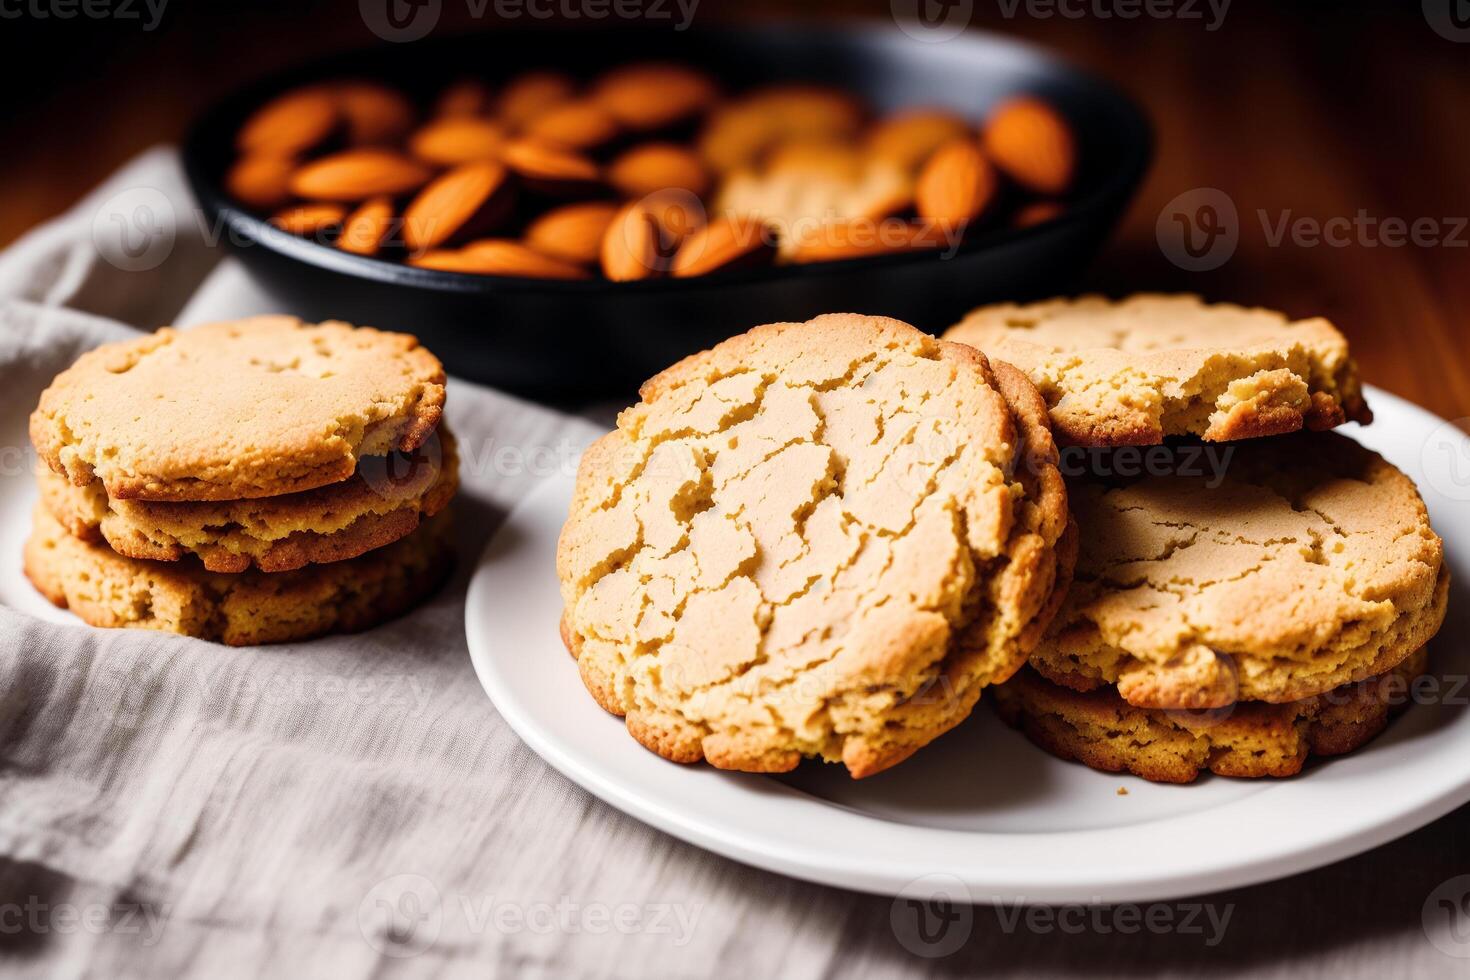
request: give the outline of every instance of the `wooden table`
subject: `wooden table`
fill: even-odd
[[[1116,295],[1140,289],[1185,290],[1332,319],[1349,335],[1366,378],[1450,418],[1470,417],[1470,354],[1466,351],[1465,311],[1470,309],[1470,137],[1470,44],[1454,44],[1433,32],[1414,3],[1399,11],[1307,4],[1295,9],[1233,9],[1215,32],[1197,21],[1003,18],[997,4],[976,3],[975,25],[1009,31],[1055,46],[1083,65],[1117,79],[1146,105],[1158,127],[1157,163],[1118,236],[1088,277],[1087,286]],[[1467,965],[1430,949],[1419,924],[1424,899],[1441,880],[1470,871],[1469,807],[1397,842],[1315,872],[1210,898],[1234,906],[1225,942],[1208,949],[1198,935],[1008,933],[993,910],[977,909],[973,936],[962,951],[943,960],[916,961],[891,939],[888,900],[811,889],[853,974],[879,976],[917,966],[939,975],[1132,973],[1294,975],[1296,970],[1331,976],[1466,975]],[[135,151],[178,136],[184,121],[202,104],[245,78],[328,48],[368,43],[353,4],[272,5],[265,13],[194,5],[156,34],[120,40],[118,30],[72,35],[48,28],[40,44],[56,56],[61,81],[50,94],[19,105],[4,129],[7,179],[0,183],[0,242],[60,210]],[[1218,270],[1188,273],[1167,260],[1155,235],[1158,214],[1176,196],[1198,188],[1218,188],[1240,214],[1239,247]],[[1388,218],[1429,221],[1441,245],[1387,244],[1381,225]],[[1335,243],[1308,243],[1299,233],[1317,223],[1335,233],[1361,214],[1364,219]],[[837,4],[817,6],[885,16],[888,3]],[[1300,219],[1309,223],[1275,242],[1277,227]],[[764,876],[772,888],[805,887]],[[708,1],[699,18],[722,14]],[[755,14],[780,8],[756,3]]]

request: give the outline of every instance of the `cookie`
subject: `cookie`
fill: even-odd
[[[277,574],[254,572],[226,575],[206,572],[193,561],[165,563],[126,558],[101,545],[84,542],[67,532],[43,506],[36,507],[32,533],[24,549],[24,573],[47,599],[93,626],[139,628],[182,634],[238,646],[290,641],[369,628],[405,612],[435,590],[446,577],[452,562],[447,535],[447,513],[430,520],[409,536],[355,559]]]
[[[1390,670],[1433,637],[1444,617],[1449,583],[1441,541],[1431,528],[1424,504],[1410,479],[1376,454],[1340,434],[1300,434],[1230,446],[1222,477],[1158,473],[1129,481],[1073,480],[1070,486],[1073,511],[1083,532],[1074,583],[1051,629],[1030,658],[1033,667],[1053,681],[1080,691],[1115,683],[1122,700],[1139,707],[1184,708],[1220,707],[1238,700],[1291,702]]]
[[[1017,670],[1054,610],[1071,563],[1066,496],[1040,397],[1020,373],[892,319],[830,314],[808,322],[765,325],[685,360],[643,385],[640,401],[584,456],[557,554],[564,606],[563,636],[594,699],[625,720],[634,739],[668,759],[747,771],[788,771],[807,755],[844,763],[859,778],[892,766],[968,716],[982,689]]]
[[[745,168],[727,176],[715,201],[715,212],[756,216],[775,226],[779,230],[781,255],[790,256],[801,246],[822,240],[824,225],[851,221],[874,222],[913,205],[914,179],[900,164],[868,154],[853,144],[839,143],[794,143],[778,149],[761,168]]]
[[[110,499],[99,480],[79,488],[51,471],[38,473],[42,501],[54,519],[84,541],[104,541],[118,554],[133,558],[172,561],[194,554],[209,572],[238,573],[254,567],[266,572],[287,572],[311,564],[347,560],[403,538],[449,503],[458,486],[458,460],[455,441],[442,424],[426,443],[411,453],[362,459],[352,479],[284,496],[234,501],[150,501]]]
[[[105,345],[82,356],[44,392],[30,422],[31,440],[50,467],[80,487],[99,479],[111,498],[172,501],[237,500],[293,493],[349,479],[360,457],[414,451],[435,428],[443,411],[445,376],[440,362],[413,337],[334,322],[311,326],[291,317],[265,316],[177,331],[167,328],[135,340]]]
[[[1426,670],[1427,653],[1422,647],[1389,672],[1303,700],[1279,704],[1243,702],[1217,712],[1170,711],[1132,707],[1109,688],[1082,694],[1050,683],[1028,668],[993,690],[993,703],[1001,717],[1051,754],[1107,772],[1127,772],[1155,782],[1189,783],[1205,770],[1224,776],[1251,778],[1292,776],[1300,772],[1309,754],[1324,756],[1346,754],[1365,744],[1385,729],[1390,717],[1407,704],[1409,685]]]
[[[1140,294],[1118,302],[1095,296],[1025,305],[1003,304],[978,308],[945,334],[945,339],[972,345],[1025,371],[1046,399],[1059,443],[1089,446],[1154,445],[1173,435],[1194,435],[1214,442],[1331,428],[1348,420],[1366,423],[1372,420],[1346,340],[1325,318],[1292,321],[1275,311],[1205,303],[1197,296]]]

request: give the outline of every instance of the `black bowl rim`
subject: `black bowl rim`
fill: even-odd
[[[1090,212],[1112,209],[1132,195],[1152,160],[1155,133],[1140,104],[1112,82],[1079,67],[1045,47],[993,31],[968,30],[954,41],[1003,49],[1084,85],[1111,105],[1127,129],[1120,142],[1125,147],[1112,171],[1080,197],[1069,198],[1062,215],[1029,227],[992,229],[951,250],[935,249],[716,273],[682,280],[667,277],[621,283],[601,278],[565,279],[496,276],[425,269],[390,260],[356,255],[286,232],[235,204],[223,189],[221,175],[212,174],[205,165],[209,132],[221,119],[239,115],[273,95],[313,79],[352,74],[352,63],[385,54],[383,45],[341,52],[257,79],[204,109],[188,128],[181,152],[185,174],[207,217],[246,242],[316,268],[374,282],[446,293],[489,294],[508,292],[544,293],[688,293],[713,288],[888,268],[949,259],[990,249],[1000,250],[1011,243],[1089,220]],[[850,44],[881,44],[891,40],[896,29],[862,23],[816,24],[800,21],[690,28],[691,35],[757,37],[771,31],[829,41],[838,37]],[[540,26],[520,29],[519,33],[605,34],[615,31],[651,33],[649,28],[575,28]],[[504,37],[507,31],[487,31],[442,36],[422,43],[462,43],[477,36]]]

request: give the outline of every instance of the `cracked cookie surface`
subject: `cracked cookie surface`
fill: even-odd
[[[1051,754],[1109,772],[1127,772],[1155,782],[1189,783],[1204,770],[1230,777],[1286,777],[1299,773],[1309,755],[1332,756],[1354,751],[1383,731],[1392,715],[1409,704],[1409,684],[1425,672],[1428,652],[1422,647],[1388,673],[1336,688],[1322,695],[1283,704],[1240,702],[1225,710],[1196,712],[1138,708],[1127,704],[1109,688],[1081,694],[1052,683],[1027,668],[993,691],[993,703],[1001,717]]]
[[[105,345],[83,355],[48,386],[30,420],[31,439],[47,465],[80,487],[99,479],[112,498],[175,501],[247,499],[293,493],[350,478],[360,457],[414,450],[434,429],[442,414],[445,375],[441,363],[412,336],[330,322],[311,326],[291,317],[263,316],[176,331],[168,327],[134,340]]]
[[[132,558],[173,561],[196,555],[207,571],[229,573],[254,567],[266,572],[286,572],[311,564],[345,561],[403,538],[447,505],[458,487],[458,456],[452,435],[442,424],[428,441],[409,454],[364,458],[350,480],[276,497],[234,501],[150,501],[110,499],[99,480],[78,488],[53,471],[38,472],[42,504],[70,533],[88,542],[106,541],[116,553]]]
[[[749,771],[787,771],[808,755],[841,762],[857,777],[894,765],[968,716],[982,688],[1015,672],[1055,611],[1076,547],[1041,398],[1018,371],[889,319],[831,314],[805,323],[762,326],[675,365],[643,386],[640,400],[584,457],[557,556],[565,611],[561,630],[590,692],[640,743],[669,759]]]
[[[32,533],[24,548],[24,572],[51,603],[70,610],[89,625],[111,628],[143,628],[186,635],[233,645],[276,643],[366,629],[404,613],[439,587],[452,565],[446,513],[431,519],[405,538],[354,559],[276,574],[252,571],[227,575],[206,572],[194,562],[164,563],[126,558],[103,545],[84,542],[67,532],[42,505],[34,511]]]
[[[1070,498],[1082,535],[1075,579],[1061,611],[1029,661],[1044,677],[1081,691],[1116,683],[1120,697],[1136,707],[1215,708],[1240,700],[1294,701],[1390,670],[1435,634],[1444,618],[1449,583],[1441,541],[1430,526],[1426,509],[1411,480],[1379,456],[1338,433],[1302,434],[1234,445],[1221,479],[1160,474],[1113,486],[1090,480],[1072,480]]]
[[[1170,435],[1194,435],[1215,442],[1330,428],[1349,420],[1367,423],[1373,417],[1362,397],[1360,381],[1344,336],[1324,318],[1293,321],[1271,310],[1205,303],[1195,295],[1140,294],[1118,302],[1094,295],[1025,305],[1003,304],[978,308],[944,334],[944,339],[971,345],[1024,370],[1045,397],[1059,443],[1090,446],[1157,445]]]

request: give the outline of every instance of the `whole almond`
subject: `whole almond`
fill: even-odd
[[[512,130],[516,130],[554,106],[572,99],[576,92],[576,84],[567,76],[553,72],[538,71],[523,74],[508,82],[496,103],[495,115]]]
[[[636,130],[657,129],[681,122],[711,106],[719,95],[716,85],[707,75],[685,66],[654,63],[628,65],[608,72],[593,87],[592,97],[603,106],[623,125]]]
[[[532,221],[525,231],[525,242],[532,248],[551,257],[580,264],[589,264],[599,261],[604,234],[619,210],[617,205],[604,202],[588,202],[564,205],[547,212]]]
[[[607,180],[617,190],[628,197],[639,197],[669,188],[683,189],[701,197],[709,191],[711,181],[710,174],[698,156],[686,147],[671,143],[650,143],[630,149],[618,157],[607,168]]]
[[[932,153],[949,142],[970,135],[970,126],[967,120],[955,113],[944,109],[914,109],[900,112],[880,120],[866,136],[867,149],[877,157],[888,160],[911,173],[917,171]]]
[[[528,187],[539,192],[559,196],[579,196],[600,186],[600,170],[595,162],[579,153],[529,138],[520,138],[507,143],[501,153],[501,160],[522,179]]]
[[[378,253],[392,227],[395,211],[392,200],[387,197],[378,197],[365,202],[347,217],[341,234],[335,243],[338,248],[354,254],[372,256]]]
[[[432,174],[428,167],[395,151],[373,148],[363,148],[330,155],[307,164],[293,175],[290,190],[299,197],[342,202],[355,202],[381,195],[398,195],[413,191],[428,181]]]
[[[619,134],[620,126],[609,111],[592,100],[575,100],[551,107],[523,124],[523,135],[574,150],[587,150],[603,145]]]
[[[392,144],[400,141],[414,125],[415,113],[412,103],[401,93],[375,82],[353,80],[335,83],[331,87],[338,100],[341,111],[346,120],[348,141],[357,146]]]
[[[915,188],[915,202],[919,216],[957,228],[964,226],[981,215],[995,196],[997,181],[993,168],[975,141],[967,137],[949,142],[933,153],[920,172]]]
[[[441,92],[434,105],[434,115],[441,117],[474,116],[488,115],[492,110],[492,100],[490,88],[483,82],[477,79],[467,78],[453,83]]]
[[[633,281],[652,278],[661,273],[665,262],[659,225],[650,212],[639,202],[632,202],[618,211],[604,233],[600,255],[603,274],[612,281]]]
[[[512,201],[512,189],[505,166],[493,161],[481,161],[460,166],[438,177],[418,194],[405,210],[403,218],[405,245],[414,252],[437,248],[446,242],[488,232],[508,216]]]
[[[651,213],[658,224],[666,251],[675,252],[688,237],[706,225],[708,213],[700,198],[687,190],[672,188],[654,192],[640,199],[645,208]]]
[[[225,177],[225,187],[234,198],[247,206],[263,210],[277,209],[291,199],[290,180],[296,166],[294,159],[267,152],[255,152],[242,157],[230,168]]]
[[[492,239],[475,242],[460,250],[435,250],[410,259],[410,264],[422,268],[486,275],[534,278],[569,279],[585,279],[589,274],[580,267],[543,255],[517,241]]]
[[[246,153],[264,152],[280,156],[297,155],[318,148],[329,141],[339,129],[342,119],[338,100],[331,92],[320,87],[294,91],[278,97],[254,112],[240,129],[236,139],[238,149]]]
[[[879,221],[859,220],[835,221],[810,229],[787,250],[787,257],[794,265],[866,257],[940,246],[947,242],[933,222],[910,222],[895,218]]]
[[[269,219],[271,224],[282,230],[295,235],[310,236],[333,229],[342,224],[347,214],[346,208],[336,203],[310,203],[289,208],[274,215]]]
[[[762,267],[775,260],[775,230],[754,216],[721,215],[688,237],[674,256],[670,268],[671,274],[677,278],[695,277],[719,271]]]
[[[1056,110],[1038,99],[1022,97],[1006,102],[997,108],[983,128],[983,143],[986,151],[1001,170],[1024,187],[1043,194],[1054,195],[1063,193],[1071,183],[1076,164],[1076,147],[1070,127]]]
[[[717,171],[722,173],[756,164],[767,151],[789,140],[809,142],[846,142],[856,136],[864,118],[864,108],[854,97],[840,90],[815,85],[789,84],[769,87],[752,93],[713,112],[699,138],[698,149],[706,161]]]
[[[447,116],[430,122],[413,134],[409,142],[410,152],[417,158],[433,165],[450,167],[478,160],[495,159],[507,139],[503,127],[493,121],[467,116]]]

